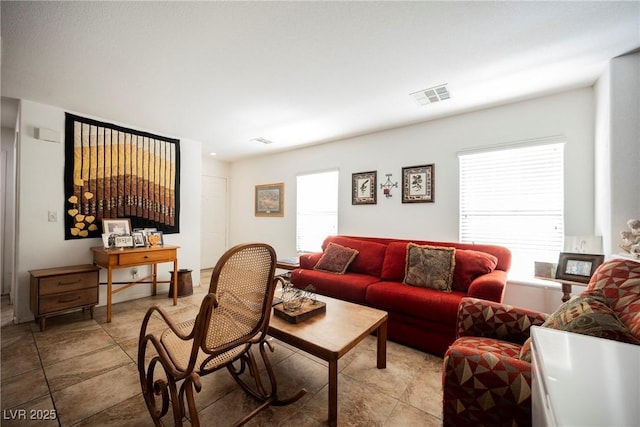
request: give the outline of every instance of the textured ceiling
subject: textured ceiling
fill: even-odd
[[[640,2],[194,2],[1,2],[2,97],[27,99],[153,131],[164,135],[203,142],[203,154],[214,150],[222,161],[357,135],[592,84],[603,71],[609,59],[640,47]],[[408,94],[447,82],[452,99],[420,108]],[[269,146],[249,141],[257,136],[273,141]]]

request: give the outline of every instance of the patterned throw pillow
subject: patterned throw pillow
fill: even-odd
[[[314,269],[337,274],[344,274],[344,273],[350,264],[359,253],[357,250],[339,245],[335,243],[329,243],[323,254],[314,267]]]
[[[453,278],[453,273],[455,265],[455,248],[446,247],[424,246],[409,243],[407,247],[406,269],[405,276],[403,283],[410,285],[429,288],[446,292],[451,292],[451,286]]]
[[[550,328],[629,343],[640,344],[640,340],[634,337],[626,326],[620,320],[615,313],[606,303],[602,290],[586,290],[578,296],[562,304],[541,326]]]

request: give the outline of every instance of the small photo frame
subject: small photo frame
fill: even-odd
[[[110,235],[108,233],[104,233],[100,236],[102,236],[103,247],[106,249],[108,249],[112,247],[112,244],[110,239]]]
[[[258,217],[284,217],[284,183],[275,183],[273,184],[255,185],[255,198],[254,215]]]
[[[146,246],[146,241],[144,233],[141,231],[134,231],[131,235],[133,239],[134,248],[135,247],[142,247]]]
[[[114,242],[114,246],[117,248],[127,248],[132,247],[134,246],[134,242],[132,236],[128,235],[115,235]]]
[[[377,204],[377,171],[371,171],[367,172],[352,173],[352,205],[356,205]]]
[[[405,167],[402,168],[402,203],[425,203],[434,202],[434,164]]]
[[[102,219],[102,223],[103,233],[110,235],[131,235],[131,224],[129,218],[117,218],[115,219]]]
[[[151,231],[147,236],[147,241],[150,247],[151,246],[164,246],[163,233],[162,231]]]
[[[556,273],[556,279],[564,280],[583,283],[589,283],[590,280],[595,271],[604,261],[604,255],[600,254],[567,253],[562,252],[559,257],[558,265]]]

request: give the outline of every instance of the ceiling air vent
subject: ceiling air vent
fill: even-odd
[[[450,98],[450,93],[445,83],[441,85],[419,91],[410,94],[418,105],[426,105],[445,100]]]
[[[257,138],[253,138],[249,140],[252,142],[258,142],[267,145],[272,143],[274,142],[267,139],[260,137]]]

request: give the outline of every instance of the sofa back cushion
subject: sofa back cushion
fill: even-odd
[[[358,254],[346,270],[357,273],[366,274],[380,278],[385,252],[387,248],[385,244],[341,236],[328,236],[325,240],[322,246],[324,251],[330,243],[335,243],[345,247],[357,250]]]
[[[621,259],[612,259],[601,264],[593,275],[585,292],[597,289],[602,290],[606,303],[636,338],[640,339],[640,262],[631,260]]]
[[[498,258],[491,254],[485,252],[467,249],[456,249],[455,254],[455,264],[452,288],[459,291],[467,292],[472,281],[479,276],[492,272],[496,267],[498,263]],[[381,279],[389,281],[403,281],[405,274],[406,267],[407,247],[409,243],[405,241],[396,241],[388,244],[382,268]],[[436,246],[450,246],[446,243],[442,244],[436,244]]]
[[[453,289],[467,292],[472,281],[481,275],[491,273],[496,267],[498,260],[494,255],[479,251],[464,249],[456,249],[455,256],[455,267],[453,281]]]

